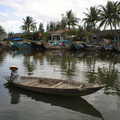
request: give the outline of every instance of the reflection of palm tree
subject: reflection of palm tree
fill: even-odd
[[[33,71],[36,67],[37,61],[33,60],[32,60],[30,56],[25,56],[24,63],[25,66],[28,70],[29,74],[32,74]]]
[[[120,89],[120,82],[118,80],[118,73],[119,73],[115,66],[116,59],[111,59],[111,57],[109,58],[110,60],[108,64],[109,64],[108,68],[102,67],[101,69],[100,67],[96,68],[97,63],[96,65],[95,62],[96,64],[96,58],[90,57],[86,58],[88,59],[85,58],[89,67],[88,72],[86,74],[87,77],[89,82],[95,83],[106,84],[108,85],[105,87],[105,93],[108,94],[112,94],[114,93],[108,91],[110,90],[114,90],[114,92],[118,93],[118,92]],[[114,58],[113,55],[112,58]],[[103,57],[102,55],[101,57]],[[108,59],[108,57],[106,58]],[[108,62],[108,60],[106,61]]]
[[[4,51],[0,52],[0,64],[1,64],[6,56],[6,52],[5,51],[3,52]]]
[[[76,66],[75,67],[76,63],[76,58],[75,60],[72,56],[72,53],[69,51],[64,51],[56,50],[54,51],[50,51],[48,52],[47,50],[47,53],[45,53],[47,61],[49,61],[50,65],[53,65],[53,61],[54,63],[54,64],[59,66],[60,64],[61,71],[65,70],[66,71],[65,74],[70,77],[71,75],[72,77],[75,72]]]
[[[70,55],[69,57],[64,57],[66,58],[62,59],[61,64],[61,68],[65,70],[66,70],[66,75],[68,76],[72,76],[73,75],[75,71],[75,67],[76,63],[75,59],[71,58],[70,59]]]
[[[117,93],[120,89],[119,85],[120,87],[120,83],[118,80],[117,82],[118,76],[118,71],[114,69],[108,69],[102,68],[98,68],[98,74],[97,72],[98,75],[97,80],[100,81],[102,82],[100,83],[107,84],[107,86],[105,88],[105,93],[108,94],[115,94],[110,90],[114,90],[115,93]]]

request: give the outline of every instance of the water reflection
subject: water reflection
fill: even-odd
[[[39,73],[42,71],[44,76],[46,77],[45,71],[49,69],[50,67],[50,71],[46,71],[48,72],[51,72],[51,76],[54,73],[57,77],[61,75],[63,79],[68,79],[72,80],[83,79],[83,82],[98,83],[107,84],[107,85],[104,90],[105,94],[115,94],[119,95],[120,87],[120,82],[119,78],[120,68],[119,70],[120,62],[120,54],[118,53],[103,53],[93,52],[73,51],[56,50],[50,51],[43,51],[20,50],[11,52],[8,53],[4,52],[0,54],[0,63],[2,64],[7,56],[7,55],[12,56],[13,60],[15,57],[19,62],[20,60],[22,61],[22,65],[18,65],[23,67],[25,72],[26,71],[27,75],[36,75],[35,72],[38,72],[41,76],[42,74]],[[52,74],[52,69],[54,69]]]
[[[79,112],[85,114],[91,115],[96,117],[100,118],[104,119],[103,118],[100,112],[85,100],[83,98],[79,97],[74,97],[62,96],[58,96],[43,94],[27,91],[20,89],[19,89],[15,87],[11,86],[9,84],[5,86],[9,91],[9,93],[11,97],[11,104],[18,104],[20,101],[21,96],[24,95],[31,98],[32,99],[36,101],[41,101],[45,103],[50,103],[52,107],[53,106],[59,106],[64,108],[71,109],[71,110]]]
[[[13,55],[12,56],[13,58],[17,56],[22,56],[20,55],[25,56],[27,55],[27,56],[31,54],[32,50],[30,49],[25,49],[27,50],[22,49],[21,50],[17,50],[13,51]]]
[[[2,52],[1,50],[0,55],[0,66],[2,64],[6,56],[7,52],[6,51]]]

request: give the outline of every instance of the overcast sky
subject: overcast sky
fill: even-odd
[[[85,17],[83,13],[83,12],[87,12],[86,8],[88,8],[88,9],[92,6],[97,6],[101,4],[102,5],[106,5],[106,4],[108,0],[0,0],[0,24],[6,31],[7,32],[12,32],[16,33],[18,32],[22,32],[20,28],[23,24],[23,18],[26,18],[26,16],[30,16],[34,18],[32,19],[36,20],[38,26],[41,21],[44,25],[45,24],[48,22],[53,21],[53,22],[60,21],[62,17],[61,14],[65,14],[67,11],[71,10],[75,13],[78,18],[82,19]],[[114,1],[120,1],[118,0],[111,0]]]

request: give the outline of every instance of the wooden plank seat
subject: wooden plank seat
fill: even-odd
[[[52,88],[54,88],[64,83],[62,82],[64,81],[60,82],[51,87]]]
[[[51,82],[43,79],[39,79],[39,81],[41,81],[45,83],[50,85],[54,85],[55,84]]]
[[[34,80],[30,81],[32,80],[27,81],[23,81],[19,84],[29,85],[35,82],[40,81],[38,80],[34,79],[36,80]]]
[[[46,88],[51,86],[52,85],[44,84],[40,83],[40,84],[35,87],[37,87]]]
[[[79,89],[84,87],[86,85],[82,84],[81,85],[77,87]]]
[[[35,81],[32,83],[28,84],[28,86],[30,86],[35,87],[39,85],[41,83],[39,81]]]

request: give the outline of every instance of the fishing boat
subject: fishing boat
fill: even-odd
[[[120,52],[120,42],[118,40],[114,45],[115,50],[118,52]]]
[[[102,46],[100,46],[98,50],[101,52],[108,52],[112,51],[112,46],[109,46],[105,45],[107,46],[104,45]]]
[[[86,51],[98,51],[98,46],[96,45],[87,44],[83,44],[85,48]]]
[[[31,43],[24,41],[19,41],[21,42],[16,41],[12,41],[13,44],[19,49],[26,49],[31,48]]]
[[[11,41],[18,49],[26,49],[31,48],[31,44],[28,40],[24,40],[19,38],[16,38]]]
[[[42,42],[38,40],[31,40],[30,43],[31,41],[31,45],[33,49],[38,50],[44,50],[45,48]]]
[[[84,114],[93,116],[99,118],[101,118],[101,120],[104,120],[101,113],[91,104],[87,101],[81,97],[77,96],[78,97],[68,96],[57,96],[56,98],[56,95],[43,94],[37,93],[31,93],[31,91],[27,91],[22,89],[17,88],[8,84],[7,84],[3,86],[8,89],[8,90],[10,94],[11,100],[11,104],[17,104],[22,100],[21,97],[23,96],[27,96],[27,98],[29,98],[35,101],[44,102],[42,103],[50,104],[52,106],[57,106],[63,108],[70,109],[70,110],[78,112]],[[19,96],[16,99],[15,98],[14,100],[15,96]],[[88,108],[90,109],[87,109]]]
[[[37,77],[21,76],[20,80],[22,81],[18,83],[13,82],[9,80],[10,76],[4,76],[4,77],[8,82],[9,83],[14,86],[27,90],[35,92],[50,94],[58,95],[73,96],[82,96],[90,94],[95,92],[103,88],[106,85],[100,85],[96,84],[98,85],[91,83],[83,83],[75,81],[67,80],[57,79],[47,78]]]
[[[49,50],[62,50],[60,49],[70,50],[74,48],[73,44],[71,43],[67,40],[62,40],[58,41],[51,41],[47,43],[45,43],[43,44],[46,49]]]
[[[83,44],[79,43],[73,43],[74,46],[76,50],[85,50],[85,46],[84,48]]]
[[[60,49],[71,50],[72,49],[72,45],[65,44],[61,45],[48,44],[44,44],[44,47],[48,50],[62,50]]]

